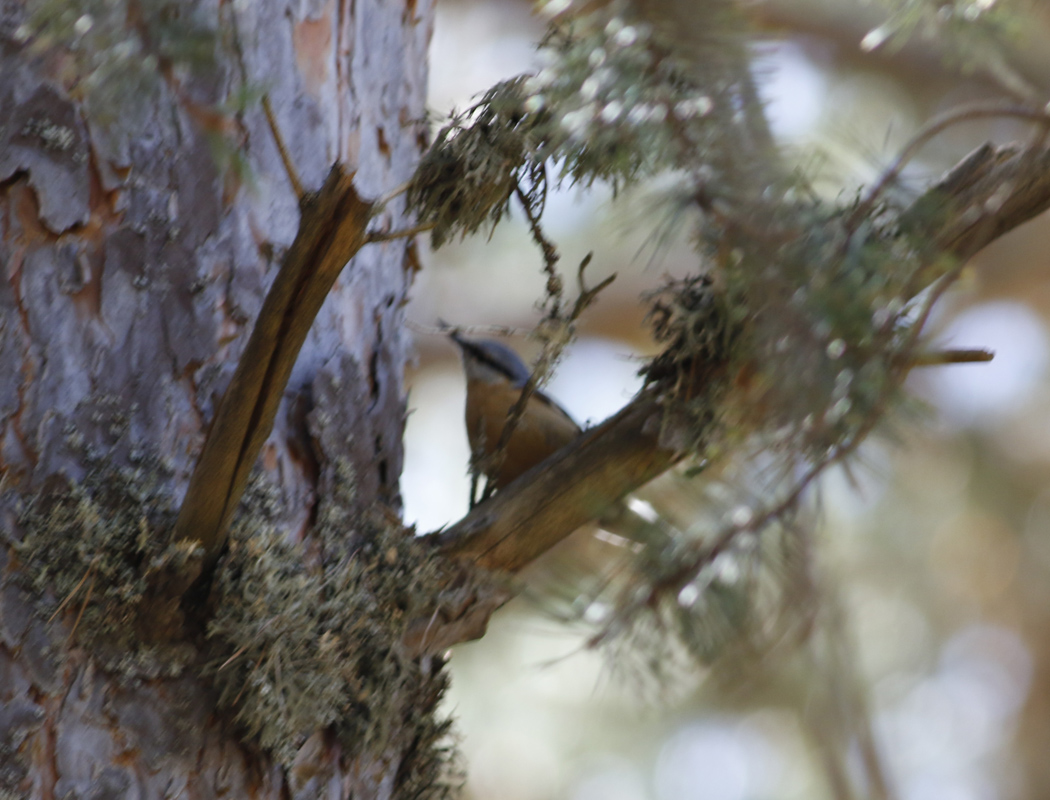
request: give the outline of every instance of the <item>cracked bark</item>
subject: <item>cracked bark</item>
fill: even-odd
[[[231,195],[203,132],[169,91],[137,121],[106,127],[89,118],[49,59],[31,59],[12,36],[23,12],[19,3],[0,0],[0,266],[0,475],[0,788],[21,797],[287,797],[296,794],[266,756],[243,746],[229,723],[213,713],[214,699],[194,677],[122,679],[108,674],[67,642],[78,604],[50,625],[36,610],[37,597],[20,581],[18,507],[57,474],[76,482],[101,462],[108,469],[141,470],[150,459],[164,474],[168,508],[176,509],[204,437],[276,269],[272,254],[289,246],[298,226],[298,208],[260,108],[241,117],[254,184]],[[266,88],[305,186],[317,189],[337,158],[351,172],[362,195],[376,197],[407,180],[419,153],[432,3],[339,0],[328,4],[284,2],[225,6],[235,20],[244,63],[226,63],[202,103],[221,102],[241,79]],[[283,526],[294,539],[306,529],[329,464],[339,457],[354,465],[360,502],[396,505],[405,401],[402,376],[408,341],[401,310],[411,277],[403,241],[363,250],[343,273],[308,334],[259,462],[267,479],[278,487]],[[384,797],[395,787],[396,757],[376,752],[299,790],[332,796]],[[311,437],[304,420],[308,413],[352,435]],[[401,228],[403,205],[390,203],[384,223]],[[374,374],[375,402],[368,402],[368,375]]]

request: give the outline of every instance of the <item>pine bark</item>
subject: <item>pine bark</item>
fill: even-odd
[[[192,670],[175,677],[122,673],[104,666],[71,635],[85,589],[52,621],[41,610],[64,599],[26,580],[22,549],[24,509],[57,482],[76,485],[98,472],[161,475],[158,512],[176,511],[209,424],[281,258],[298,229],[299,207],[259,104],[228,119],[250,174],[242,182],[223,168],[199,114],[245,86],[265,89],[305,189],[319,188],[334,161],[346,166],[362,196],[376,198],[407,181],[425,139],[424,98],[432,9],[428,0],[289,1],[194,5],[237,41],[212,77],[178,86],[166,81],[136,117],[103,120],[87,106],[58,54],[34,55],[16,33],[25,12],[20,3],[0,3],[0,490],[0,797],[394,797],[402,753],[362,751],[352,763],[329,747],[311,757],[330,766],[294,781],[217,709],[213,690]],[[352,464],[357,502],[397,507],[405,400],[402,378],[408,343],[402,311],[417,260],[405,240],[367,246],[346,267],[312,328],[259,463],[265,481],[278,488],[278,522],[292,542],[301,539],[313,520],[329,464]],[[375,224],[405,226],[402,201],[394,200]]]

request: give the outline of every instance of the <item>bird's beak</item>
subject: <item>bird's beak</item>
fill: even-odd
[[[462,338],[457,328],[451,328],[448,333],[449,336],[461,349],[466,350],[468,349],[468,342]]]

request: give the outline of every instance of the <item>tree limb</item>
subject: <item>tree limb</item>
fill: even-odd
[[[431,536],[446,555],[469,559],[490,570],[518,571],[613,503],[677,463],[685,454],[660,434],[666,423],[657,397],[651,391],[642,393],[623,410],[525,474],[449,528]],[[900,216],[902,231],[929,241],[953,263],[970,258],[986,245],[1050,207],[1050,146],[1026,150],[1016,146],[996,147],[985,145],[969,155],[919,198]],[[947,271],[942,258],[920,277],[923,288]]]
[[[1023,149],[1016,145],[996,147],[986,143],[969,154],[901,215],[901,225],[911,232],[931,238],[935,246],[961,260],[968,260],[991,242],[1050,208],[1050,147],[1044,145],[1034,149]]]
[[[581,525],[601,514],[612,502],[667,470],[683,456],[674,447],[661,443],[660,432],[665,412],[652,395],[644,393],[618,414],[580,436],[574,443],[518,478],[494,497],[482,503],[450,529],[432,535],[448,555],[468,558],[490,570],[518,571]]]
[[[336,163],[320,191],[303,199],[301,220],[298,233],[265,300],[247,344],[209,430],[176,523],[175,541],[199,541],[205,550],[205,569],[215,562],[225,542],[226,530],[248,481],[249,474],[270,431],[293,366],[318,311],[345,265],[367,241],[366,229],[374,206],[361,198],[355,190],[352,178]]]

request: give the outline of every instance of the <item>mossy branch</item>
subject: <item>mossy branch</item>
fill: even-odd
[[[604,508],[674,465],[686,455],[686,448],[678,449],[669,433],[664,409],[652,390],[644,392],[617,415],[584,435],[477,507],[450,528],[432,536],[432,540],[447,555],[469,559],[491,570],[517,571],[558,543],[581,525],[599,515]],[[969,258],[986,245],[1050,207],[1050,146],[1026,149],[985,145],[969,155],[901,214],[899,225],[956,264]],[[916,291],[943,277],[945,259],[931,259],[931,266],[919,274]],[[714,391],[717,381],[709,381],[699,392]],[[715,376],[720,365],[707,365]]]

